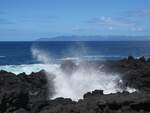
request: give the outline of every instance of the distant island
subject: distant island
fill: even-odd
[[[35,41],[112,41],[110,40],[115,41],[141,41],[145,40],[150,41],[150,36],[109,36],[111,35],[105,36],[96,35],[92,36],[82,36],[76,35],[73,35],[69,36],[59,36],[48,38],[40,38]]]

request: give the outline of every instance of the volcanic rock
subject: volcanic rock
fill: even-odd
[[[53,96],[54,91],[53,80],[48,80],[46,76],[48,74],[43,70],[36,73],[32,73],[29,75],[22,73],[18,75],[8,72],[4,71],[0,71],[0,113],[150,113],[150,61],[142,57],[138,59],[134,58],[130,56],[129,58],[117,61],[107,61],[103,62],[99,61],[92,63],[91,67],[95,63],[94,68],[99,69],[99,66],[103,65],[102,71],[110,73],[118,73],[122,79],[123,87],[130,87],[136,89],[136,92],[130,93],[125,91],[112,94],[103,94],[103,90],[97,90],[93,89],[94,91],[84,94],[83,99],[77,100],[79,101],[74,101],[68,98],[61,97],[54,99],[49,99],[49,97]],[[65,71],[72,70],[67,74],[70,74],[78,68],[73,62],[68,61],[62,64],[61,68]],[[88,62],[88,66],[90,66],[90,62]]]

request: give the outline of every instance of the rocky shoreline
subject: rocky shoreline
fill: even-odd
[[[121,74],[122,80],[122,88],[127,89],[125,88],[129,87],[137,89],[137,91],[133,93],[129,93],[125,91],[121,93],[107,94],[103,94],[102,90],[93,89],[93,92],[88,92],[82,96],[84,98],[77,101],[74,101],[69,98],[64,98],[62,97],[54,99],[49,99],[49,97],[53,95],[53,83],[47,79],[46,72],[43,70],[39,72],[35,73],[31,73],[29,76],[24,73],[17,75],[12,73],[0,70],[0,113],[150,113],[150,59],[146,59],[142,57],[138,59],[134,59],[131,55],[127,59],[123,59],[118,61],[95,61],[83,63],[80,65],[91,65],[95,68],[100,68],[106,72],[111,73],[117,73]],[[77,68],[70,60],[62,64],[62,69],[70,74],[73,70]]]

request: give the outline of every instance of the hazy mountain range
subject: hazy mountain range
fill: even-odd
[[[145,41],[149,40],[150,42],[150,36],[101,36],[97,35],[93,36],[81,36],[74,35],[70,36],[59,36],[48,38],[42,38],[35,40],[38,41],[143,41],[147,40]]]

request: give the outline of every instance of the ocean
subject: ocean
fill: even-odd
[[[33,51],[36,50],[40,52],[42,52],[46,54],[50,57],[53,62],[58,63],[63,60],[68,59],[70,59],[75,60],[80,58],[90,60],[95,60],[110,59],[114,60],[124,58],[130,55],[132,55],[135,57],[145,56],[146,57],[150,57],[150,42],[117,42],[112,41],[108,42],[0,42],[0,65],[11,65],[30,64],[34,64],[41,63],[41,62],[34,58],[33,55]]]
[[[145,56],[146,57],[150,57],[150,42],[148,41],[139,41],[135,42],[131,41],[132,42],[124,41],[109,41],[93,42],[95,41],[89,42],[65,42],[59,41],[61,42],[0,42],[0,70],[4,70],[12,72],[17,73],[17,74],[23,72],[29,73],[43,69],[42,65],[44,64],[55,65],[61,64],[64,60],[73,60],[77,62],[77,61],[84,60],[116,60],[128,57],[130,55],[134,56],[135,57]]]
[[[3,70],[17,74],[24,72],[27,74],[29,74],[33,72],[37,72],[43,69],[47,72],[48,79],[53,79],[54,85],[56,93],[53,98],[60,97],[64,97],[71,98],[75,100],[82,98],[83,94],[94,89],[102,89],[107,94],[122,91],[116,87],[121,80],[120,75],[113,73],[109,74],[98,69],[84,65],[85,66],[81,66],[69,76],[62,71],[61,67],[61,63],[67,60],[71,60],[77,64],[82,61],[110,60],[116,60],[128,57],[130,55],[136,57],[145,56],[146,58],[150,57],[150,41],[144,42],[129,42],[111,41],[95,42],[90,42],[0,42],[0,70]],[[127,90],[131,92],[135,91],[135,89],[128,88]]]
[[[60,64],[65,60],[72,60],[76,61],[85,60],[116,60],[128,57],[130,55],[134,56],[135,57],[145,56],[146,57],[150,57],[150,42],[148,41],[139,41],[135,42],[131,41],[132,42],[124,41],[104,41],[98,42],[94,41],[90,42],[65,42],[59,41],[61,42],[0,42],[0,70],[4,70],[13,72],[18,74],[19,73],[23,72],[30,73],[33,71],[38,71],[44,68],[40,65],[47,64],[52,65],[56,65]],[[31,69],[29,68],[32,67]]]

